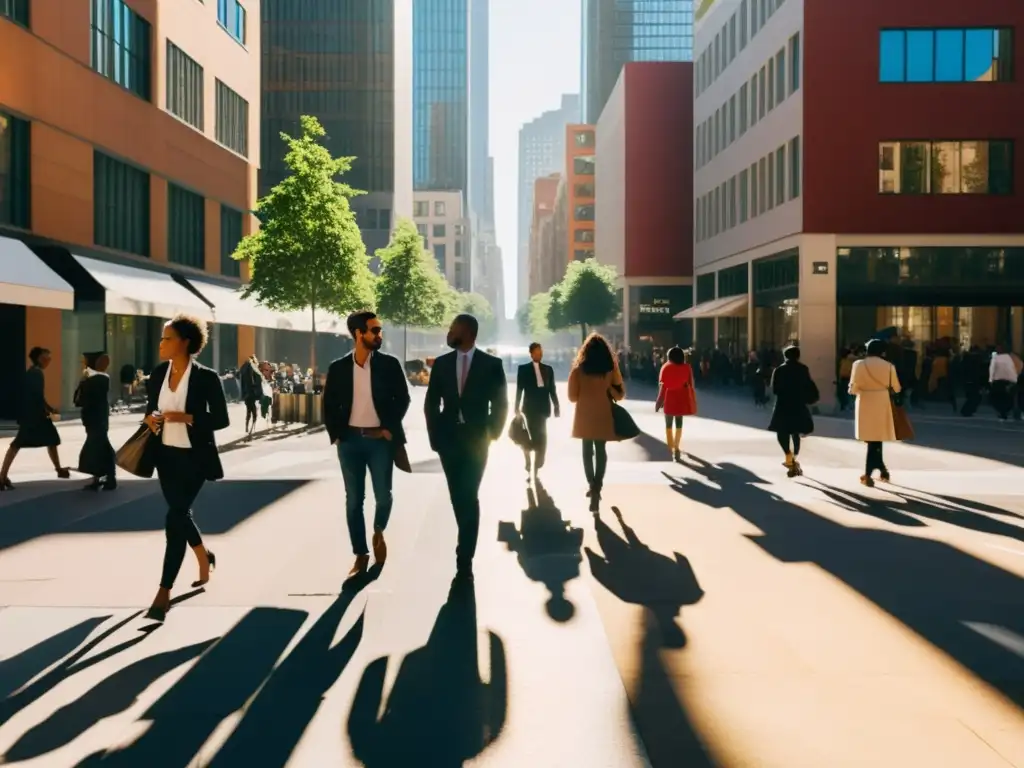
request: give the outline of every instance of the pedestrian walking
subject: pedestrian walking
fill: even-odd
[[[814,427],[809,407],[820,399],[820,394],[807,366],[800,363],[800,347],[790,346],[783,350],[784,362],[773,373],[771,386],[775,399],[772,416],[768,429],[774,432],[785,456],[783,464],[788,469],[788,476],[792,478],[802,474],[802,469],[798,460],[801,444],[801,438],[811,434]]]
[[[328,370],[323,402],[326,427],[330,441],[336,448],[345,488],[347,526],[355,562],[349,573],[350,578],[366,572],[369,562],[364,509],[367,471],[370,476],[375,502],[372,543],[374,557],[377,565],[383,565],[388,554],[384,535],[393,507],[392,484],[396,450],[407,442],[402,423],[410,404],[410,396],[402,365],[398,359],[380,351],[383,340],[383,326],[374,312],[364,311],[350,314],[346,323],[355,343],[352,352],[331,363]]]
[[[680,444],[682,433],[684,416],[696,415],[697,408],[694,377],[689,354],[677,346],[668,351],[666,363],[662,366],[659,376],[659,389],[656,402],[656,410],[663,409],[665,420],[666,444],[671,457],[678,462],[681,458]]]
[[[502,360],[477,348],[478,320],[472,315],[460,314],[453,321],[447,334],[447,344],[453,351],[440,356],[434,362],[425,398],[425,414],[430,446],[440,457],[458,527],[456,559],[459,578],[472,579],[472,564],[477,544],[480,517],[479,490],[486,466],[490,442],[501,436],[508,411],[507,386]]]
[[[47,403],[45,395],[45,371],[52,359],[50,350],[40,347],[30,349],[29,358],[31,365],[24,374],[23,391],[18,420],[18,430],[5,455],[0,472],[0,492],[15,489],[9,478],[10,468],[21,449],[45,447],[59,479],[69,479],[70,469],[61,465],[58,450],[61,440],[52,418],[57,415],[58,411]]]
[[[572,437],[582,440],[583,461],[591,512],[598,512],[607,464],[606,443],[620,439],[615,431],[611,402],[621,400],[625,395],[624,383],[615,358],[607,341],[599,333],[592,333],[578,350],[568,381],[568,397],[576,406],[574,414]]]
[[[263,376],[260,371],[260,364],[256,356],[252,355],[239,369],[238,376],[241,397],[245,405],[246,411],[246,420],[245,425],[246,433],[250,435],[255,428],[258,418],[257,406],[262,397],[262,388]]]
[[[517,374],[517,386],[515,411],[517,416],[521,414],[525,417],[530,439],[528,445],[524,446],[525,469],[528,475],[531,473],[531,452],[534,456],[532,471],[537,472],[544,466],[547,446],[547,421],[553,414],[557,419],[560,415],[560,406],[555,385],[554,372],[552,367],[543,363],[543,346],[536,341],[529,345],[530,362],[519,366]]]
[[[199,569],[199,579],[192,583],[193,587],[205,586],[217,564],[215,554],[207,549],[194,519],[191,507],[206,481],[218,481],[224,476],[214,433],[229,426],[229,417],[221,379],[215,371],[198,363],[195,359],[208,342],[208,331],[205,321],[186,315],[178,315],[164,325],[159,345],[160,364],[150,374],[145,424],[157,435],[155,465],[161,490],[168,507],[165,524],[166,543],[159,589],[146,617],[163,622],[171,605],[171,592],[185,556],[186,545],[193,550]]]
[[[1016,390],[1018,375],[1018,371],[1013,358],[1002,345],[998,345],[991,359],[989,367],[990,399],[1001,421],[1007,421],[1013,409],[1017,396]]]
[[[82,423],[86,433],[86,439],[81,449],[77,468],[79,472],[93,477],[93,481],[83,488],[89,491],[110,491],[116,489],[115,453],[109,439],[110,389],[110,378],[108,372],[111,358],[104,352],[94,352],[83,355],[84,373],[75,393],[75,404],[79,407]]]
[[[849,393],[856,397],[855,410],[855,435],[857,440],[867,443],[865,473],[860,477],[861,483],[869,487],[874,486],[873,474],[877,469],[883,482],[889,482],[891,478],[883,457],[883,443],[897,441],[893,414],[892,393],[901,393],[899,380],[893,365],[884,359],[886,343],[878,338],[867,343],[865,358],[855,361],[852,367]]]

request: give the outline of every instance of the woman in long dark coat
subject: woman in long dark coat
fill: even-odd
[[[51,417],[58,412],[45,400],[45,382],[44,371],[51,363],[51,352],[46,348],[34,347],[28,355],[32,364],[25,374],[23,395],[18,418],[19,429],[7,452],[0,470],[0,491],[13,490],[13,486],[9,479],[9,470],[21,448],[45,447],[59,479],[70,478],[70,469],[61,465],[57,448],[62,441]]]
[[[775,432],[780,446],[785,454],[784,465],[787,469],[789,478],[803,474],[797,458],[800,450],[801,436],[812,434],[814,426],[809,406],[819,400],[819,392],[810,375],[809,369],[800,362],[800,348],[792,346],[783,351],[784,363],[774,370],[771,381],[772,391],[776,398],[769,430]]]
[[[109,491],[116,489],[115,464],[115,453],[109,439],[109,412],[110,379],[107,372],[110,362],[109,356],[101,352],[85,354],[85,374],[76,391],[76,403],[81,411],[82,422],[86,432],[86,439],[79,456],[78,471],[93,477],[93,482],[84,489],[94,491],[101,489]]]

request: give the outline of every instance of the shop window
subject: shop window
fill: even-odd
[[[879,78],[881,82],[1007,82],[1013,80],[1013,30],[1008,28],[989,28],[971,29],[953,28],[949,29],[890,29],[881,31],[879,40],[880,68]]]
[[[699,304],[710,301],[716,298],[715,294],[716,290],[716,278],[714,273],[707,273],[709,274],[698,275],[696,279],[696,303]]]
[[[747,294],[749,290],[748,269],[748,264],[742,264],[735,267],[721,270],[718,274],[718,287],[717,291],[718,297],[726,297]]]
[[[117,250],[148,257],[150,251],[150,174],[98,152],[94,152],[93,176],[94,184],[94,242],[98,245]]]
[[[27,229],[30,224],[30,192],[31,188],[30,159],[31,126],[29,122],[0,113],[0,223]]]

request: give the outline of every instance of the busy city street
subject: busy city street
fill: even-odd
[[[1024,470],[1019,469],[1021,430],[1017,423],[917,424],[924,445],[894,444],[887,455],[893,483],[866,489],[857,482],[864,455],[847,420],[821,417],[800,455],[804,476],[788,479],[765,412],[725,394],[703,394],[700,418],[686,418],[680,463],[669,460],[659,417],[640,386],[626,403],[645,433],[612,447],[599,515],[590,513],[569,404],[550,427],[549,459],[535,483],[528,482],[521,453],[507,438],[493,445],[481,494],[482,520],[474,583],[453,588],[455,525],[439,461],[427,445],[419,388],[406,422],[412,474],[396,473],[387,563],[358,584],[343,584],[352,560],[344,529],[344,493],[336,458],[319,429],[273,427],[246,441],[221,437],[226,479],[207,488],[195,505],[196,518],[219,565],[205,589],[190,590],[194,565],[188,558],[164,625],[142,618],[159,574],[165,508],[155,481],[124,478],[112,493],[81,492],[85,479],[55,480],[42,451],[25,451],[11,470],[16,490],[0,494],[0,763],[30,766],[116,765],[133,766],[701,766],[1024,766]],[[959,453],[966,440],[986,442],[1000,461]],[[67,456],[73,456],[76,426],[60,427]],[[115,444],[134,429],[129,419],[111,424]]]

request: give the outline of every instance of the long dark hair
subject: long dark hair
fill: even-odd
[[[607,340],[597,332],[590,334],[579,349],[574,362],[574,366],[580,369],[585,375],[604,375],[614,370],[615,366],[614,354]]]

